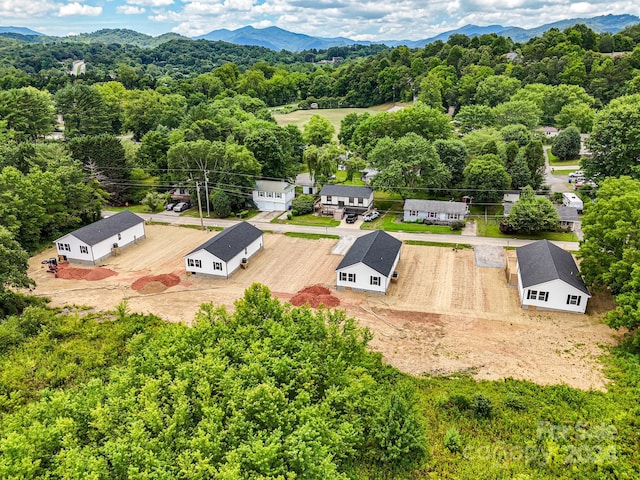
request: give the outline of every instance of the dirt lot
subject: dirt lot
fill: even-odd
[[[545,384],[565,383],[578,388],[604,388],[606,382],[596,357],[602,352],[599,346],[615,343],[614,332],[600,322],[601,315],[609,305],[597,298],[587,315],[527,311],[520,308],[516,289],[508,288],[503,269],[475,267],[473,250],[454,251],[448,248],[404,245],[398,269],[399,279],[390,286],[387,296],[339,291],[333,293],[341,300],[341,307],[374,332],[373,348],[382,352],[387,361],[404,371],[417,375],[425,373],[440,374],[468,371],[483,379],[518,378]],[[118,274],[98,281],[55,279],[39,262],[55,253],[52,248],[30,260],[30,274],[37,282],[36,294],[49,296],[54,306],[87,305],[103,310],[113,309],[122,299],[127,298],[131,310],[156,314],[168,321],[189,322],[201,303],[211,301],[231,307],[234,302],[252,282],[264,283],[280,298],[287,300],[304,287],[316,284],[332,287],[335,282],[334,270],[342,257],[331,253],[335,240],[307,240],[276,234],[265,234],[265,249],[250,260],[249,269],[236,271],[229,281],[186,275],[182,256],[215,234],[174,226],[148,225],[147,239],[100,264]],[[179,276],[178,285],[168,287],[153,281],[143,289],[134,290],[131,285],[148,275]]]

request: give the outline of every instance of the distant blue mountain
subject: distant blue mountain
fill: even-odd
[[[446,41],[454,34],[462,34],[470,37],[493,33],[503,36],[510,37],[517,42],[525,42],[532,38],[540,35],[552,28],[565,29],[578,23],[582,23],[588,26],[598,33],[608,32],[615,33],[631,25],[640,23],[640,17],[632,15],[606,15],[590,18],[577,18],[564,20],[529,29],[509,26],[495,25],[484,26],[466,25],[458,29],[444,32],[430,38],[419,40],[386,40],[373,42],[369,41],[357,41],[342,37],[324,38],[295,33],[276,27],[271,27],[260,29],[249,26],[235,30],[219,29],[194,38],[216,41],[223,41],[236,44],[261,46],[278,51],[283,49],[293,51],[316,49],[320,50],[338,46],[346,46],[356,44],[366,45],[373,44],[383,44],[393,47],[401,45],[405,45],[410,48],[421,48],[428,44],[439,40]]]
[[[257,29],[251,26],[247,26],[233,31],[226,29],[215,30],[206,34],[194,38],[195,40],[202,39],[213,41],[222,41],[242,45],[262,46],[274,50],[278,51],[283,49],[291,51],[298,51],[315,49],[319,50],[337,46],[343,46],[352,45],[357,43],[364,44],[347,38],[342,37],[324,38],[295,33],[276,27],[269,27],[262,29]],[[371,42],[363,42],[369,45]]]
[[[14,33],[23,35],[27,36],[29,35],[42,36],[46,36],[43,34],[35,31],[25,27],[4,26],[0,26],[0,33]]]

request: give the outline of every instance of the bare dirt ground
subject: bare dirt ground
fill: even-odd
[[[53,306],[86,305],[102,310],[113,310],[122,299],[127,299],[130,310],[155,314],[168,321],[189,323],[202,303],[209,302],[230,307],[252,282],[264,283],[280,299],[289,300],[300,290],[313,284],[330,287],[344,309],[374,333],[372,348],[381,352],[387,361],[403,371],[413,374],[446,374],[465,371],[484,379],[519,378],[542,384],[564,384],[583,389],[603,389],[607,383],[597,357],[603,352],[600,346],[616,343],[617,333],[601,323],[602,314],[612,305],[604,299],[592,299],[587,315],[521,310],[516,289],[507,287],[504,269],[475,267],[473,250],[454,251],[449,248],[404,245],[398,269],[399,277],[390,287],[386,296],[334,290],[335,268],[343,257],[330,253],[337,240],[310,240],[265,233],[265,249],[250,260],[248,269],[237,271],[227,280],[185,275],[183,256],[215,234],[176,226],[148,225],[145,240],[104,261],[100,266],[116,271],[117,275],[96,281],[55,279],[39,262],[55,254],[52,248],[30,260],[30,274],[37,282],[35,293],[50,297]],[[155,275],[178,277],[179,283],[170,287],[154,280],[138,291],[132,288],[133,282]]]

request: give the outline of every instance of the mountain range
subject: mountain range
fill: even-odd
[[[430,43],[437,41],[447,41],[452,34],[463,34],[469,37],[494,33],[501,36],[509,37],[516,42],[525,42],[542,34],[552,28],[563,30],[578,23],[583,23],[598,33],[608,32],[614,34],[629,26],[640,23],[640,16],[626,15],[606,15],[588,18],[571,18],[529,29],[511,26],[493,25],[486,26],[466,25],[458,29],[441,33],[433,37],[419,40],[404,40],[358,41],[343,37],[326,38],[291,32],[278,27],[256,28],[248,26],[236,30],[218,29],[192,39],[197,40],[221,41],[241,45],[261,46],[277,51],[281,50],[298,51],[315,49],[320,50],[357,44],[365,45],[376,44],[384,44],[390,47],[405,45],[410,48],[421,48]],[[67,37],[63,39],[91,43],[119,43],[136,45],[142,47],[153,47],[171,40],[189,38],[173,33],[168,33],[155,37],[126,29],[104,29],[94,32]],[[59,39],[59,37],[49,37],[25,27],[0,27],[0,35],[18,39],[23,36],[25,41],[32,41],[39,36],[44,43],[49,39]]]

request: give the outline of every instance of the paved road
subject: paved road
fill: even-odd
[[[545,183],[550,186],[551,192],[567,192],[572,191],[572,187],[567,182],[566,176],[554,175],[552,170],[556,167],[550,167],[548,153],[551,147],[549,146],[544,146],[543,150],[545,159]],[[576,169],[575,170],[581,169],[578,165],[563,165],[562,170]]]
[[[481,245],[509,246],[514,247],[529,244],[532,240],[511,239],[441,234],[397,232],[388,232],[402,241],[409,240],[430,241],[444,243],[456,243],[469,244],[474,246]],[[327,227],[305,226],[273,223],[252,219],[248,222],[262,230],[272,231],[277,233],[294,232],[320,234],[330,234],[342,236],[361,236],[371,232],[367,230],[360,230],[351,226]],[[161,212],[153,214],[137,214],[146,220],[173,224],[194,225],[201,225],[201,220],[196,217],[181,216],[174,212]],[[214,226],[226,228],[239,222],[239,220],[231,219],[213,219],[203,218],[202,223],[206,226]],[[578,250],[579,242],[553,242],[566,250]],[[103,215],[108,216],[114,213],[106,211]]]

